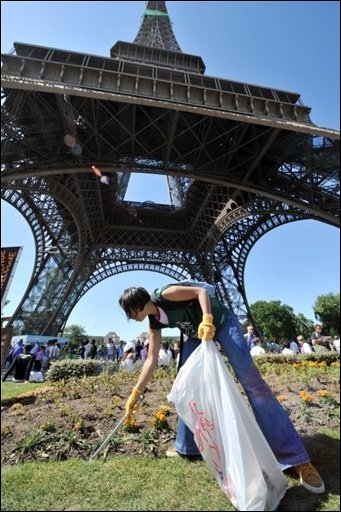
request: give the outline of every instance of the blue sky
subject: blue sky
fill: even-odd
[[[317,126],[340,129],[340,3],[326,1],[224,2],[169,1],[167,7],[175,35],[183,52],[201,56],[206,66],[205,74],[299,93],[303,103],[311,108],[311,119]],[[295,314],[301,313],[313,320],[313,305],[318,295],[329,293],[339,293],[340,271],[340,232],[337,228],[315,221],[299,221],[277,228],[260,239],[254,247],[246,263],[245,284],[249,302],[278,300],[293,307]],[[118,41],[132,42],[139,30],[145,5],[143,1],[93,2],[54,1],[44,2],[1,1],[1,53],[9,53],[15,41],[109,57],[111,47]],[[89,335],[104,335],[114,330],[124,340],[132,339],[147,329],[147,323],[139,324],[127,322],[118,305],[118,297],[127,286],[139,285],[151,290],[170,281],[165,276],[147,272],[133,272],[113,277],[99,283],[82,298],[70,315],[67,325],[78,324],[84,327]],[[25,220],[14,208],[2,201],[1,247],[24,246],[7,298],[10,302],[3,312],[6,317],[13,313],[27,287],[33,267],[34,255],[33,236]],[[165,180],[161,177],[141,177],[131,180],[126,199],[139,201],[150,200],[162,203],[169,203]],[[174,330],[164,330],[165,334],[177,334]]]

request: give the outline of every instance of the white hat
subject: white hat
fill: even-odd
[[[132,342],[127,342],[124,347],[123,350],[124,354],[125,353],[132,349],[135,351],[135,344]]]
[[[149,344],[149,339],[146,339],[144,342],[144,346],[148,346]]]

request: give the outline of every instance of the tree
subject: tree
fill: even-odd
[[[327,334],[333,336],[340,334],[340,294],[327,293],[329,294],[318,296],[314,304],[313,308],[315,317],[319,322],[323,324],[324,329]]]
[[[162,341],[167,341],[170,345],[174,345],[174,343],[179,343],[180,337],[181,336],[163,336],[162,339]]]
[[[269,302],[263,301],[258,301],[250,306],[251,312],[259,331],[264,338],[279,341],[286,339],[292,339],[296,338],[297,332],[297,320],[292,308],[289,306],[284,304],[282,305],[280,301],[273,301]]]
[[[84,327],[75,324],[66,327],[63,332],[63,336],[67,337],[70,341],[70,347],[75,348],[79,347],[81,341],[83,341],[86,337],[86,332]]]
[[[295,338],[298,334],[301,334],[305,339],[309,338],[314,329],[314,322],[311,320],[306,318],[303,314],[299,313],[296,317],[296,334]]]

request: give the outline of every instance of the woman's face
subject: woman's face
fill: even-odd
[[[143,310],[131,312],[130,317],[130,319],[135,321],[138,322],[143,322],[147,315],[145,311],[145,308],[141,309]]]

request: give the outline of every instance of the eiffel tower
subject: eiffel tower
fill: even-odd
[[[36,254],[35,268],[25,294],[7,325],[25,332],[55,336],[62,331],[74,306],[94,286],[106,278],[134,270],[155,271],[177,280],[190,278],[215,283],[220,297],[232,308],[241,321],[252,319],[244,286],[244,271],[247,258],[255,243],[270,230],[297,220],[312,219],[338,227],[340,218],[339,131],[315,126],[309,118],[310,109],[302,104],[298,94],[205,75],[205,66],[201,57],[182,52],[173,32],[165,2],[149,1],[139,31],[133,43],[118,41],[106,57],[15,42],[13,52],[2,55],[2,151],[1,196],[25,217],[34,235]],[[166,176],[170,195],[170,205],[126,201],[125,196],[131,172]]]

